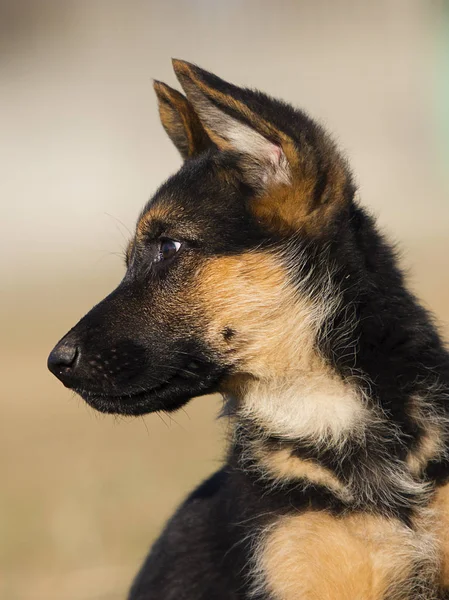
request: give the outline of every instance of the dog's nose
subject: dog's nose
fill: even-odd
[[[75,340],[64,338],[59,342],[51,352],[48,358],[48,367],[50,371],[68,387],[70,388],[76,366],[79,361],[80,354],[80,350]]]

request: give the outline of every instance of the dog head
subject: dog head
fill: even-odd
[[[189,63],[175,60],[174,67],[186,96],[157,81],[155,87],[163,126],[185,160],[180,170],[163,184],[142,211],[127,252],[125,277],[116,289],[85,316],[54,348],[48,362],[51,372],[99,411],[127,414],[176,409],[195,396],[218,391],[237,393],[246,380],[275,377],[289,372],[299,353],[310,354],[322,319],[324,298],[314,277],[312,244],[326,245],[326,236],[335,221],[348,211],[354,191],[346,165],[323,130],[305,114],[256,91],[236,87]]]

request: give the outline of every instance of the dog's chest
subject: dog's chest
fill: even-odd
[[[441,564],[440,575],[441,586],[449,593],[449,482],[448,484],[447,484],[436,492],[432,507],[436,515],[436,520],[438,540],[441,554],[442,566]]]
[[[254,559],[254,586],[256,591],[276,600],[407,600],[411,598],[430,600],[436,597],[436,579],[439,565],[437,546],[434,535],[426,530],[416,531],[406,527],[398,521],[378,516],[363,514],[335,517],[323,511],[309,511],[300,515],[283,517],[267,528],[260,539]]]

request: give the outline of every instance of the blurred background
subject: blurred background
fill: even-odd
[[[449,321],[449,176],[449,4],[430,0],[309,1],[106,0],[0,0],[0,193],[1,209],[0,266],[1,333],[0,345],[0,598],[7,600],[99,600],[124,598],[130,581],[150,544],[185,493],[221,463],[225,424],[216,420],[221,401],[213,396],[196,400],[172,418],[153,415],[133,421],[97,415],[46,371],[46,356],[57,340],[95,303],[112,290],[123,274],[122,250],[140,210],[157,186],[180,165],[180,159],[159,124],[151,78],[176,85],[169,58],[176,57],[192,61],[238,84],[256,87],[299,105],[331,129],[352,162],[364,204],[377,215],[382,226],[403,250],[403,264],[410,269],[410,285],[437,315],[446,333]]]

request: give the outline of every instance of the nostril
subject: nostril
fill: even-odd
[[[64,340],[56,346],[49,355],[48,362],[48,368],[54,373],[59,372],[61,369],[68,370],[73,367],[79,355],[79,349],[77,345]]]

